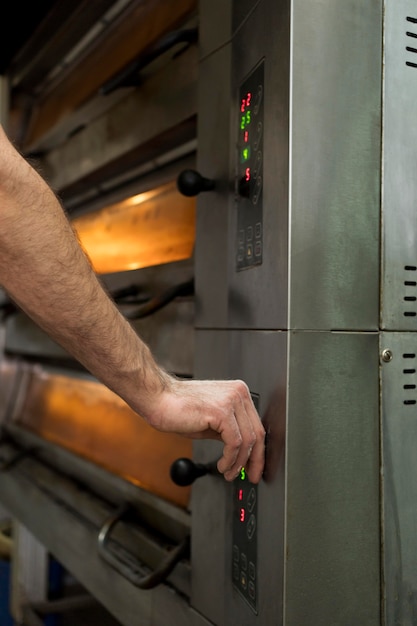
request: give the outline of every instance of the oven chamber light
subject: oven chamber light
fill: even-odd
[[[178,192],[176,182],[173,181],[147,192],[136,195],[93,212],[73,218],[72,224],[84,249],[89,257],[95,271],[99,274],[105,274],[139,269],[184,260],[192,257],[195,240],[195,198],[188,198]]]

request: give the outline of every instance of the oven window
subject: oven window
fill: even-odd
[[[128,198],[122,201],[93,212],[74,218],[72,222],[82,245],[88,255],[97,274],[104,274],[137,269],[188,259],[192,256],[195,240],[195,198],[184,197],[178,192],[175,180],[154,189]]]

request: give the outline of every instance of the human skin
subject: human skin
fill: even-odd
[[[265,431],[251,398],[247,385],[242,380],[183,380],[169,374],[155,360],[150,350],[116,306],[96,275],[58,198],[46,182],[29,162],[14,147],[0,126],[0,284],[20,308],[99,380],[118,395],[155,429],[197,439],[217,439],[223,441],[222,455],[218,462],[218,469],[228,481],[233,480],[244,465],[251,483],[259,483],[264,467]]]

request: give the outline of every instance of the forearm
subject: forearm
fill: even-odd
[[[148,349],[102,288],[58,200],[42,178],[13,148],[0,128],[0,282],[16,303],[52,337],[65,348],[93,374],[122,398],[154,427],[162,431],[179,433],[189,437],[222,439],[224,443],[223,454],[218,463],[218,468],[228,480],[234,479],[244,464],[252,481],[259,482],[264,464],[264,444],[265,432],[254,406],[247,385],[241,381],[182,381],[170,376],[158,366]]]
[[[146,410],[148,397],[160,393],[170,378],[157,366],[147,347],[119,312],[100,284],[69,223],[56,197],[37,173],[5,144],[9,154],[0,156],[0,280],[8,293],[39,325],[96,376],[130,403],[137,410]],[[141,406],[136,406],[140,398]]]

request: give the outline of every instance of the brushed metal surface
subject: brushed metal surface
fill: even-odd
[[[289,336],[288,418],[287,443],[285,613],[283,624],[287,626],[348,626],[358,624],[365,626],[380,626],[380,501],[378,333],[294,332]]]
[[[200,63],[199,72],[198,105],[198,136],[197,169],[204,176],[216,181],[215,191],[201,193],[197,200],[195,262],[196,308],[196,325],[199,328],[208,326],[225,327],[227,319],[227,278],[229,251],[228,247],[229,225],[228,202],[233,187],[229,177],[229,146],[230,122],[228,113],[231,94],[230,80],[231,64],[231,45],[223,47]]]
[[[198,5],[199,31],[199,39],[198,43],[200,60],[222,47],[230,41],[232,29],[232,0],[199,0]]]
[[[233,485],[218,477],[203,477],[193,487],[191,499],[192,515],[192,589],[191,605],[219,626],[265,624],[280,624],[282,616],[284,556],[285,431],[286,347],[286,334],[279,332],[258,332],[210,330],[198,330],[197,335],[197,352],[196,371],[199,377],[211,378],[218,375],[246,380],[251,392],[259,395],[259,407],[269,438],[265,478],[258,487],[258,519],[257,523],[258,553],[257,587],[259,595],[259,611],[257,616],[234,588],[232,582],[232,525]],[[215,445],[202,443],[195,444],[195,461],[200,462],[214,461],[219,455],[219,448],[216,441]]]
[[[406,18],[417,19],[416,4],[410,0],[390,1],[385,2],[384,90],[383,95],[384,110],[383,197],[383,257],[382,280],[382,327],[387,330],[409,331],[417,329],[417,251],[416,204],[417,186],[415,172],[417,160],[417,133],[415,121],[415,105],[417,97],[417,68],[406,64],[411,62],[417,65],[417,54],[406,49],[416,49],[417,23]]]
[[[375,0],[365,6],[357,0],[352,0],[341,7],[330,2],[293,2],[269,3],[264,0],[256,4],[233,36],[231,69],[219,54],[211,56],[211,72],[203,65],[200,69],[201,116],[203,120],[199,127],[199,160],[208,176],[220,179],[224,190],[225,160],[229,158],[229,198],[211,192],[198,200],[196,272],[199,283],[199,326],[259,329],[316,329],[377,330],[379,321],[380,192],[382,45],[382,6]],[[239,85],[262,58],[265,70],[264,99],[264,235],[262,264],[240,272],[235,271],[237,220],[234,196],[237,99]],[[214,113],[211,95],[216,84],[221,94]],[[230,136],[229,148],[223,139]],[[213,212],[207,217],[209,204]]]
[[[383,562],[385,587],[384,600],[386,624],[390,626],[412,626],[416,623],[417,607],[417,558],[416,551],[417,513],[417,485],[414,479],[417,469],[416,443],[417,439],[417,334],[410,332],[384,332],[380,338],[380,350],[389,349],[392,354],[392,360],[381,364],[382,402],[383,532]]]
[[[289,328],[306,329],[321,329],[372,330],[378,328],[379,292],[379,223],[380,201],[382,4],[380,0],[339,2],[325,1],[305,2],[292,0],[291,80],[291,143],[290,258],[290,295]]]

